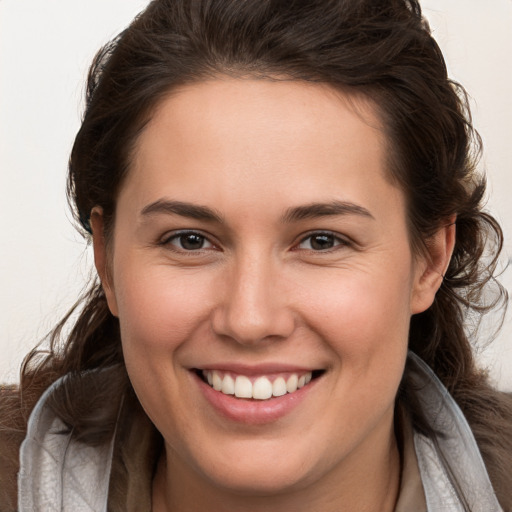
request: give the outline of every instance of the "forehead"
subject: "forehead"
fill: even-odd
[[[332,136],[328,138],[322,137],[326,146],[330,142],[351,144],[349,130],[357,137],[361,129],[374,132],[380,143],[385,139],[375,104],[360,91],[338,90],[326,84],[288,80],[240,79],[226,77],[189,84],[172,90],[155,108],[150,120],[138,140],[138,149],[151,137],[156,143],[155,132],[163,128],[183,139],[190,135],[204,134],[213,127],[219,138],[230,138],[237,128],[243,128],[245,134],[249,128],[253,135],[260,136],[255,140],[245,139],[246,145],[279,135],[281,143],[286,133],[292,137],[287,142],[300,141],[298,137],[306,132],[313,144],[317,130],[328,130]]]
[[[247,204],[254,200],[256,194],[264,194],[269,202],[282,202],[284,192],[290,200],[300,203],[329,199],[371,202],[377,200],[376,187],[390,186],[386,177],[386,140],[374,107],[369,100],[340,92],[326,85],[292,81],[277,81],[229,78],[192,84],[174,91],[157,106],[151,119],[138,139],[127,181],[121,189],[121,196],[128,190],[135,191],[141,202],[155,201],[161,196],[180,194],[179,200],[195,200],[199,192],[205,201],[216,206],[223,202]],[[340,197],[321,197],[335,194]]]

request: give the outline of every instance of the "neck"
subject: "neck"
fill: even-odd
[[[352,454],[338,466],[313,483],[298,485],[278,493],[271,494],[239,492],[222,488],[199,474],[192,467],[179,463],[179,458],[168,445],[159,462],[153,485],[153,512],[169,512],[178,510],[184,512],[202,512],[206,510],[214,510],[218,512],[261,512],[271,510],[275,512],[310,512],[314,510],[320,512],[393,512],[397,500],[400,477],[400,459],[395,437],[391,429],[386,443],[382,444],[378,450],[375,446]]]

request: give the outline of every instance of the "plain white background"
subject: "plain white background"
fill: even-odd
[[[43,337],[71,306],[91,271],[92,261],[91,250],[72,228],[65,198],[66,164],[74,136],[79,126],[87,67],[97,49],[125,26],[147,4],[145,0],[0,0],[0,382],[16,382],[22,357]],[[509,33],[512,23],[512,0],[424,0],[422,6],[447,59],[450,76],[463,84],[470,93],[475,124],[484,139],[485,149],[482,165],[489,177],[489,210],[501,221],[507,236],[503,267],[512,253],[512,177],[509,171],[512,161],[512,97],[510,90],[512,75],[512,40]],[[502,389],[512,389],[512,324],[509,315],[499,336],[487,349],[483,342],[476,347],[481,364],[490,370],[492,376]],[[504,271],[501,280],[512,291],[512,269]]]

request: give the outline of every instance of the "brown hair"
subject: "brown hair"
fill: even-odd
[[[444,59],[415,0],[154,0],[123,33],[102,49],[96,57],[89,73],[85,115],[70,157],[68,189],[70,201],[80,228],[88,237],[90,209],[98,205],[104,209],[107,236],[113,226],[117,193],[129,168],[134,142],[162,98],[175,87],[221,74],[233,76],[314,81],[361,94],[373,101],[385,127],[390,145],[388,170],[406,194],[411,238],[416,250],[423,250],[430,237],[443,223],[456,216],[457,237],[453,257],[432,307],[411,319],[410,348],[430,365],[461,406],[472,427],[503,505],[512,508],[512,504],[505,494],[512,465],[512,440],[506,429],[511,429],[512,401],[488,386],[485,375],[477,370],[466,328],[468,318],[475,322],[478,316],[505,302],[506,292],[492,279],[502,244],[502,230],[493,218],[481,210],[486,181],[475,170],[481,142],[472,127],[465,90],[448,78]],[[54,330],[49,354],[31,353],[24,365],[20,389],[27,389],[34,372],[52,379],[65,374],[79,375],[83,371],[117,365],[117,381],[97,391],[97,403],[106,404],[106,409],[95,413],[83,407],[80,391],[60,396],[53,406],[85,442],[99,442],[106,425],[114,421],[119,396],[131,388],[124,369],[118,321],[110,314],[100,283],[96,279],[78,304],[79,316],[62,346],[58,336],[68,317]],[[420,414],[416,411],[406,372],[398,398],[410,407],[417,428],[426,429]],[[489,302],[485,291],[493,284],[495,298]]]

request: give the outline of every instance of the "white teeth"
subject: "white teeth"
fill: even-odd
[[[292,393],[296,391],[297,389],[298,377],[295,373],[289,377],[289,378],[286,385],[288,393]]]
[[[286,383],[283,377],[278,377],[274,382],[272,386],[272,395],[276,397],[286,395],[287,391]]]
[[[308,372],[299,376],[295,373],[290,375],[286,380],[283,376],[277,377],[272,383],[267,376],[260,376],[252,383],[248,377],[243,375],[238,375],[235,380],[229,373],[222,375],[222,372],[208,370],[202,372],[208,384],[216,390],[228,395],[234,395],[239,398],[250,398],[258,400],[266,400],[271,398],[272,396],[277,397],[294,392],[308,384],[312,378],[312,372]]]
[[[220,376],[217,372],[213,372],[212,383],[213,387],[215,390],[220,391],[222,388],[222,380]]]
[[[253,385],[252,396],[255,399],[263,400],[268,399],[272,396],[273,392],[273,388],[272,384],[267,377],[260,377],[256,379]]]
[[[233,378],[229,375],[225,375],[225,376],[222,382],[222,387],[221,389],[222,393],[227,394],[235,394],[235,382]]]
[[[234,393],[236,397],[241,398],[253,398],[253,387],[251,382],[249,378],[244,376],[240,375],[236,377]]]

